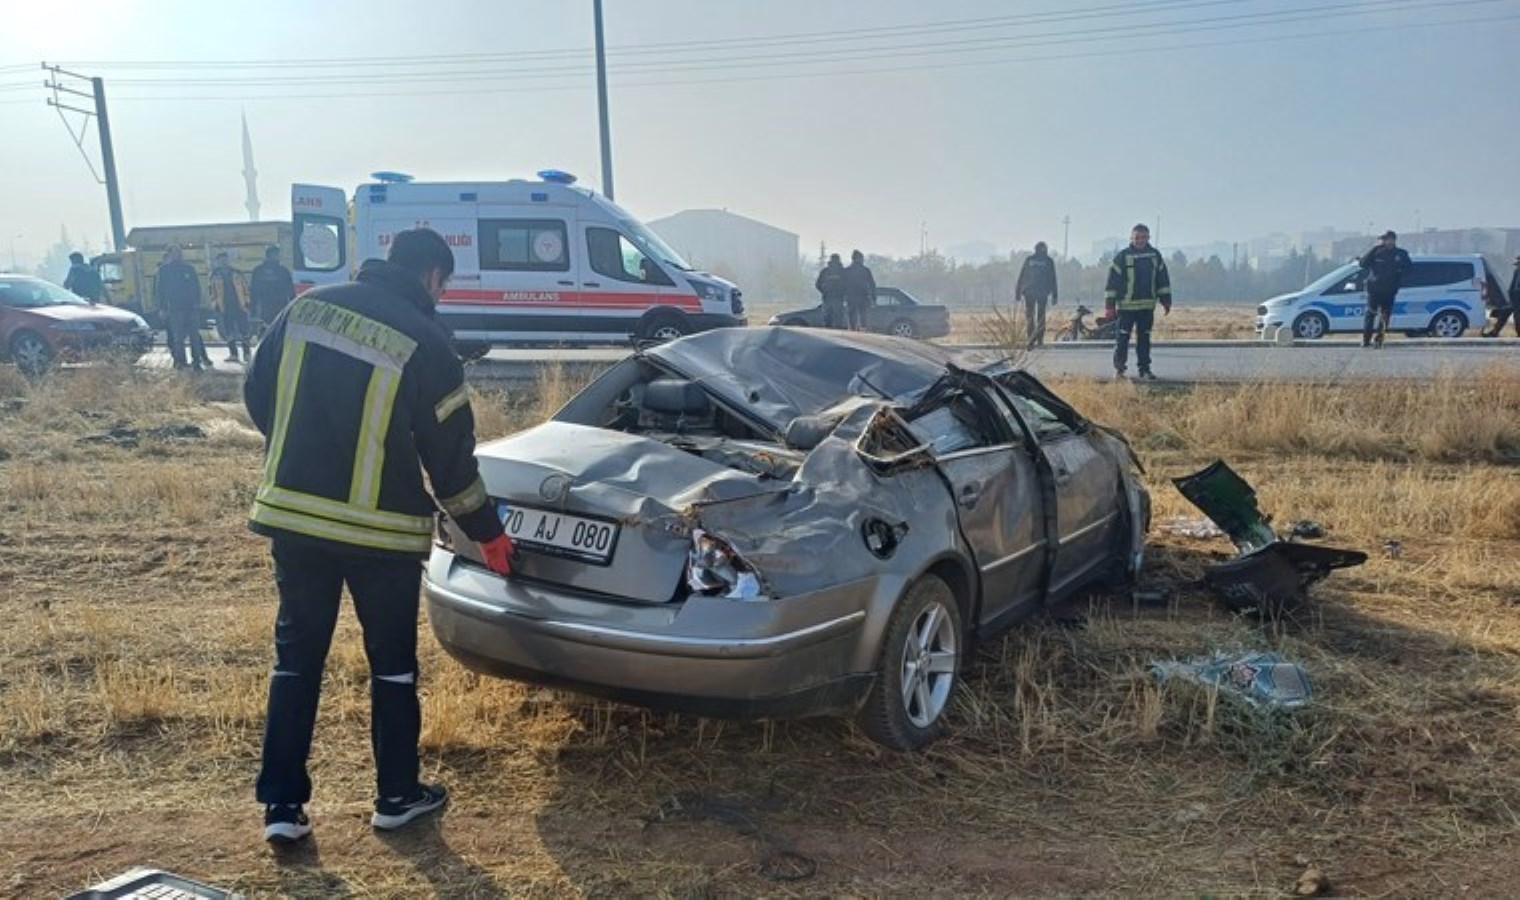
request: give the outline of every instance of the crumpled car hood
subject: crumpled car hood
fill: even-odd
[[[962,356],[925,342],[882,335],[783,327],[721,328],[646,350],[645,354],[703,385],[729,405],[745,411],[780,434],[798,416],[819,414],[850,395],[898,398],[925,389],[943,375],[951,362],[971,369],[988,362]],[[761,380],[752,373],[765,373]]]

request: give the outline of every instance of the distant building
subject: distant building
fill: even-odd
[[[1418,233],[1400,234],[1398,244],[1413,254],[1447,254],[1478,253],[1486,257],[1491,264],[1503,268],[1508,266],[1520,251],[1520,228],[1471,228],[1442,230],[1431,228]],[[1348,259],[1359,256],[1376,242],[1372,236],[1362,235],[1335,241],[1333,259]]]
[[[721,209],[683,210],[665,218],[648,222],[649,226],[694,266],[733,279],[750,298],[763,299],[776,291],[776,283],[781,272],[794,275],[799,266],[799,239],[797,234]]]

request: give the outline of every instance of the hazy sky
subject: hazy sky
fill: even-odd
[[[1514,48],[1520,45],[1520,0],[1087,0],[1016,2],[985,0],[606,0],[617,201],[645,220],[690,207],[724,207],[800,233],[807,254],[819,243],[902,255],[918,251],[923,222],[932,246],[982,239],[1008,250],[1043,239],[1060,248],[1062,216],[1071,216],[1071,252],[1161,215],[1163,247],[1330,225],[1346,228],[1520,224],[1520,128]],[[255,148],[264,218],[287,218],[292,180],[352,187],[380,168],[409,172],[422,180],[499,180],[558,166],[599,184],[590,0],[417,0],[215,2],[6,0],[0,29],[0,258],[13,240],[24,261],[55,241],[61,224],[98,246],[109,232],[105,200],[40,86],[42,59],[106,78],[127,226],[245,219],[238,114],[246,110]],[[99,157],[93,129],[84,146]]]

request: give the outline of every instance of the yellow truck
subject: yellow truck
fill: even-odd
[[[141,227],[132,229],[127,236],[128,250],[99,255],[92,260],[101,274],[108,302],[141,315],[155,328],[164,328],[164,318],[153,297],[157,269],[171,246],[180,246],[186,262],[192,266],[200,277],[204,297],[211,260],[217,252],[227,252],[233,267],[246,274],[262,261],[267,247],[277,245],[281,248],[280,262],[288,268],[292,266],[292,231],[290,222],[246,222],[191,225]],[[208,304],[207,317],[215,317]]]

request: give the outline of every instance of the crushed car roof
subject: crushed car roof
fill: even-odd
[[[872,396],[887,399],[902,398],[924,390],[945,374],[948,364],[976,370],[1000,361],[996,355],[954,352],[922,341],[866,333],[791,327],[719,328],[645,350],[645,355],[702,384],[730,404],[746,410],[779,431],[798,416],[816,415],[850,396]]]

